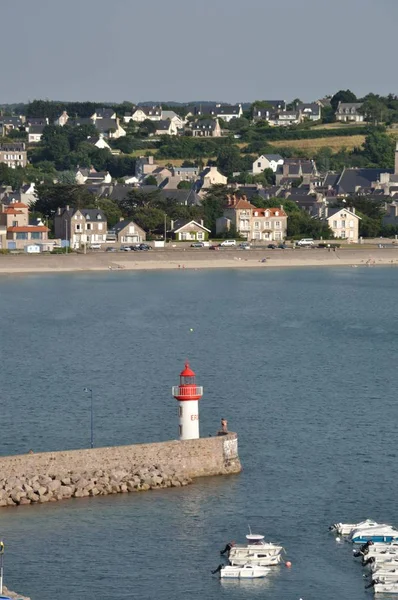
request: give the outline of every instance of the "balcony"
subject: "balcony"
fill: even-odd
[[[174,396],[178,396],[184,398],[184,397],[189,398],[193,396],[202,396],[203,394],[203,387],[201,386],[196,386],[186,389],[185,390],[183,385],[181,390],[179,386],[173,386],[172,389],[172,395]]]

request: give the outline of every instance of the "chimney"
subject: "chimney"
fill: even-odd
[[[58,207],[57,211],[57,215],[59,215],[60,217],[61,213],[61,207]]]
[[[204,225],[204,220],[202,219],[200,219],[200,223],[203,228]]]
[[[154,163],[154,158],[153,156],[149,156],[148,159],[148,163],[146,164],[150,165],[153,165]]]
[[[170,220],[170,229],[173,230],[174,230],[174,220]]]
[[[355,215],[356,214],[355,211],[355,207],[351,207],[350,209],[353,214]]]
[[[124,217],[121,216],[119,219],[119,223],[120,222],[124,221]]]
[[[70,210],[70,206],[68,205],[66,205],[66,210],[69,211]]]

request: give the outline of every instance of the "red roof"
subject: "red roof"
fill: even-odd
[[[23,211],[14,209],[12,208],[7,208],[1,213],[4,214],[24,214]]]
[[[19,208],[26,208],[27,210],[28,206],[27,205],[21,202],[11,202],[10,207]]]
[[[282,217],[287,216],[285,212],[282,208],[254,208],[253,211],[253,216],[255,216],[254,213],[257,212],[259,217],[264,217],[267,215],[264,213],[268,212],[270,217],[275,217],[277,216]],[[276,215],[276,212],[278,212],[278,215]]]
[[[195,377],[195,373],[191,370],[188,360],[185,364],[185,368],[184,369],[180,374],[181,377]]]
[[[6,228],[9,233],[10,232],[48,232],[49,228],[45,226],[14,226]]]

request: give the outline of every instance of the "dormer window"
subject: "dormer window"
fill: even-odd
[[[97,216],[98,221],[99,220],[101,220],[101,216],[99,213]]]
[[[254,213],[255,218],[256,217],[258,216],[258,212],[256,210]]]
[[[270,216],[270,214],[268,210],[265,212],[265,216],[268,217]]]
[[[279,216],[279,211],[276,211],[275,214],[275,216]]]

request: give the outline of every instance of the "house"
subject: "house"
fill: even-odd
[[[196,121],[191,124],[192,133],[193,137],[221,137],[221,129],[219,124],[218,119],[205,119]]]
[[[126,220],[122,218],[113,228],[112,231],[115,234],[117,242],[124,244],[135,243],[141,243],[146,241],[146,234],[144,230],[140,227],[132,220]]]
[[[275,114],[281,111],[286,111],[286,102],[283,100],[265,100],[266,106],[263,107],[255,106],[253,110],[252,117],[253,121],[256,122],[265,120],[268,121],[271,114]]]
[[[90,171],[87,176],[84,182],[87,185],[99,185],[108,184],[112,183],[112,177],[109,172],[105,171],[101,172],[96,172]]]
[[[330,174],[327,178],[327,182],[331,184],[337,195],[341,196],[354,195],[359,189],[375,187],[375,185],[384,179],[387,180],[394,179],[394,175],[392,169],[364,168],[357,169],[353,168],[345,169],[338,175],[333,180]]]
[[[44,127],[43,128],[49,124],[49,119],[46,117],[27,117],[26,122],[26,130],[29,131],[31,127],[40,126]]]
[[[28,135],[28,143],[36,143],[40,142],[42,137],[44,128],[46,126],[42,125],[31,125],[29,126]]]
[[[364,116],[359,112],[362,106],[362,103],[358,102],[349,103],[339,102],[335,115],[337,121],[350,122],[364,122]]]
[[[216,229],[217,233],[226,233],[233,225],[239,235],[251,241],[281,241],[286,238],[287,228],[287,215],[282,206],[279,208],[267,208],[261,209],[256,207],[249,202],[245,196],[239,198],[234,195],[228,199],[228,205],[224,210],[223,217],[216,220]]]
[[[181,181],[188,181],[192,182],[196,180],[199,175],[199,169],[198,165],[193,167],[172,167],[172,177],[179,177]]]
[[[303,103],[301,104],[297,104],[296,109],[301,112],[301,117],[308,120],[312,121],[316,121],[321,120],[321,106],[317,103]]]
[[[391,203],[387,205],[386,209],[386,213],[382,220],[383,227],[384,226],[395,226],[395,228],[398,224],[398,202],[394,200]]]
[[[47,242],[49,229],[40,221],[35,225],[29,224],[29,215],[28,206],[20,202],[13,202],[7,205],[2,205],[0,211],[0,228],[6,232],[6,240],[5,244],[7,249],[12,250],[24,249],[27,241],[42,242]]]
[[[92,137],[88,137],[86,141],[86,143],[88,143],[100,149],[106,149],[110,151],[112,151],[111,147],[109,145],[106,141],[103,134],[101,132],[98,136]]]
[[[172,121],[168,120],[160,120],[154,122],[156,127],[156,131],[154,133],[155,136],[164,135],[177,135],[178,132],[176,124]]]
[[[198,187],[203,190],[206,190],[215,185],[227,185],[228,181],[227,177],[223,175],[219,172],[217,167],[211,166],[212,167],[207,167],[200,173],[198,183]]]
[[[67,112],[65,111],[63,111],[59,117],[54,121],[54,125],[60,126],[64,126],[68,121],[69,120],[69,116]]]
[[[285,159],[283,165],[279,167],[276,173],[276,184],[278,185],[286,183],[292,183],[292,181],[302,179],[304,184],[309,184],[312,178],[318,176],[318,173],[315,161],[311,160],[299,159],[292,158],[290,159]]]
[[[141,157],[137,158],[135,166],[135,175],[138,179],[142,179],[151,174],[158,168],[158,164],[154,162],[154,156],[149,156],[147,157]]]
[[[99,134],[106,138],[113,139],[117,139],[126,136],[126,131],[120,125],[120,118],[110,119],[101,117],[96,119],[93,123],[97,130]]]
[[[22,130],[24,126],[24,118],[20,116],[12,116],[10,117],[0,116],[0,136],[6,137],[11,131],[18,130]]]
[[[284,100],[264,100],[264,104],[265,103],[274,111],[275,111],[282,110],[280,111],[286,110],[286,101]]]
[[[113,108],[103,108],[97,107],[94,112],[91,116],[90,118],[94,121],[103,119],[110,120],[116,120],[117,116],[116,113]]]
[[[205,227],[202,219],[200,223],[193,220],[189,221],[177,220],[179,221],[171,222],[171,232],[173,239],[180,241],[204,241],[208,239],[210,232],[210,230]]]
[[[235,118],[241,117],[243,113],[242,105],[240,104],[231,105],[227,104],[206,104],[202,105],[196,105],[190,108],[188,115],[196,117],[199,116],[206,116],[217,119],[222,118],[226,122],[228,122]]]
[[[6,143],[0,144],[0,163],[6,164],[7,166],[12,168],[21,167],[25,168],[27,164],[27,153],[26,148],[24,143],[19,142],[17,143]]]
[[[355,214],[355,208],[333,208],[327,207],[325,219],[333,233],[335,238],[346,239],[352,242],[358,242],[359,236],[359,222],[361,218]]]
[[[201,206],[201,199],[200,197],[193,188],[189,189],[174,189],[165,187],[160,189],[160,194],[163,199],[169,202],[172,201],[185,206]]]
[[[137,106],[129,119],[134,121],[140,123],[148,119],[152,121],[158,121],[162,120],[162,107],[154,105],[155,106]]]
[[[185,120],[181,118],[178,114],[173,111],[168,110],[164,112],[162,109],[161,116],[161,120],[169,120],[175,125],[177,129],[183,129],[183,128],[185,124]]]
[[[283,165],[284,161],[283,157],[277,154],[265,154],[267,155],[262,155],[256,159],[253,163],[252,172],[254,174],[258,174],[262,173],[266,169],[271,169],[274,173],[277,171],[278,167]]]
[[[269,125],[277,127],[282,126],[289,126],[299,124],[302,120],[300,111],[294,109],[291,110],[283,110],[270,114],[268,119]]]
[[[72,248],[77,249],[88,244],[106,242],[107,230],[107,222],[106,217],[102,210],[96,209],[82,209],[70,208],[68,205],[64,208],[58,208],[57,212],[54,216],[54,228],[55,236],[64,240],[68,240]]]

